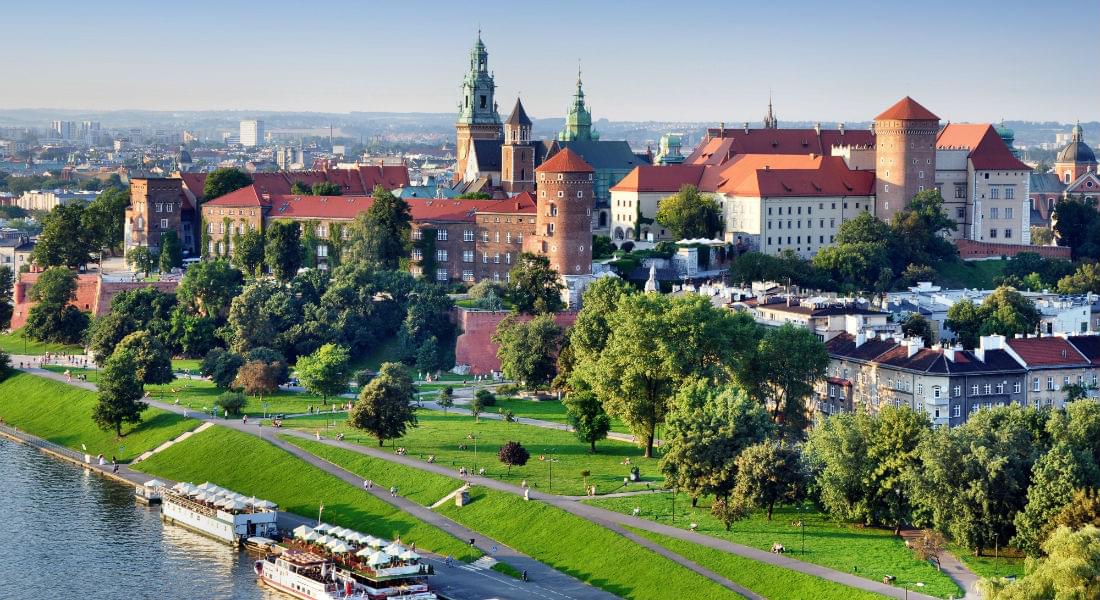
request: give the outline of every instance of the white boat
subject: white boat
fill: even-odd
[[[260,582],[303,600],[438,600],[437,595],[430,590],[427,581],[428,567],[419,563],[419,557],[412,553],[405,559],[387,556],[383,565],[367,561],[354,561],[347,555],[329,558],[322,554],[323,550],[306,542],[292,542],[293,547],[268,555],[265,559],[256,561],[254,568]]]
[[[174,487],[162,489],[162,519],[167,522],[180,525],[238,547],[246,538],[260,536],[275,536],[277,532],[277,512],[271,502],[262,507],[257,503],[248,503],[219,496],[215,496],[203,491],[210,489],[211,484],[195,487],[188,484],[180,484]]]

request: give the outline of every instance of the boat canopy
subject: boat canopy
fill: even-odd
[[[308,534],[313,532],[313,529],[303,524],[299,526],[292,531],[295,537],[300,538],[304,538]]]
[[[341,541],[334,545],[330,545],[329,548],[332,552],[342,554],[350,552],[352,548],[345,543]]]
[[[406,550],[405,548],[395,542],[393,542],[382,550],[388,554],[395,556],[399,555]]]
[[[156,479],[152,479],[144,483],[144,486],[150,488],[162,487],[166,484]]]
[[[405,550],[404,552],[400,553],[399,558],[403,560],[413,561],[415,560],[419,560],[420,556],[416,553],[411,550]]]
[[[378,565],[387,564],[392,562],[392,557],[384,552],[379,551],[370,555],[367,560],[368,565]]]

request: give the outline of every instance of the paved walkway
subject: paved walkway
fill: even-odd
[[[948,575],[952,580],[964,590],[965,594],[961,600],[980,600],[981,596],[977,589],[977,584],[980,578],[963,563],[957,556],[950,552],[944,551],[939,558],[941,571]],[[920,534],[922,530],[914,529],[906,529],[901,531],[901,536],[907,541],[916,539]]]

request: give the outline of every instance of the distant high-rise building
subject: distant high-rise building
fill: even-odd
[[[87,142],[95,142],[96,138],[100,135],[101,125],[99,121],[90,121],[86,120],[81,122],[80,129],[80,138]]]
[[[62,121],[58,120],[52,122],[52,129],[59,139],[70,140],[74,138],[75,127],[75,123],[71,121]]]
[[[262,145],[264,138],[264,122],[261,120],[242,120],[240,123],[239,134],[240,144],[245,147],[256,147]]]

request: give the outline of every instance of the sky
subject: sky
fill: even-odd
[[[561,117],[569,105],[580,61],[586,94],[595,119],[728,122],[762,119],[770,92],[779,120],[866,121],[908,94],[947,121],[1052,120],[1100,120],[1100,37],[1094,34],[1100,18],[1100,1],[950,0],[593,1],[339,2],[205,0],[171,3],[125,1],[54,0],[10,3],[3,11],[6,53],[0,108],[447,112],[456,111],[469,51],[480,27],[498,87],[497,100],[505,118],[518,94],[532,117]]]

